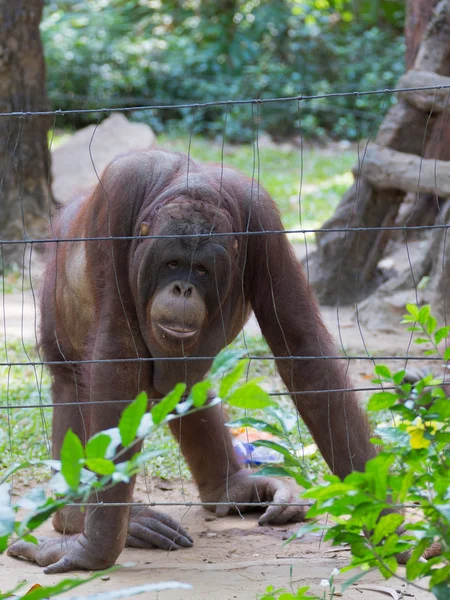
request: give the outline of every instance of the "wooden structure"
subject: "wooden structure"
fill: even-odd
[[[335,213],[323,226],[323,230],[317,233],[317,252],[312,256],[311,281],[321,301],[326,304],[352,303],[368,296],[377,290],[377,295],[393,293],[399,289],[411,289],[426,276],[430,278],[427,290],[430,300],[441,303],[450,283],[450,253],[446,227],[418,231],[424,241],[423,255],[403,273],[397,273],[389,280],[378,267],[388,245],[397,239],[401,243],[419,233],[409,228],[413,225],[445,225],[450,215],[450,1],[411,0],[408,7],[407,28],[410,32],[409,45],[407,40],[407,60],[412,66],[400,80],[397,89],[432,86],[438,89],[404,91],[397,94],[397,102],[388,112],[374,140],[370,140],[366,148],[361,149],[361,160],[354,170],[355,182],[342,199]],[[416,13],[422,4],[430,14],[420,33],[420,43],[414,47],[414,40],[418,40]],[[377,229],[395,225],[404,226],[405,230],[398,234]],[[347,231],[326,231],[326,229],[355,228],[376,228],[375,230]]]

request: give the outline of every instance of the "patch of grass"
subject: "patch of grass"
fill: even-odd
[[[223,162],[250,176],[260,180],[262,185],[270,194],[278,204],[285,229],[296,229],[301,228],[312,229],[319,228],[327,218],[331,216],[341,197],[354,180],[351,171],[357,160],[355,148],[341,148],[337,145],[324,148],[306,144],[303,150],[290,144],[279,145],[262,143],[256,152],[250,144],[235,145],[225,144],[223,148],[221,143],[198,136],[192,136],[190,144],[190,157],[201,162]],[[189,154],[189,138],[175,137],[162,134],[158,136],[158,146],[167,150]],[[48,138],[54,150],[71,138],[71,132],[63,130],[55,130],[54,135],[50,130]]]
[[[52,408],[39,408],[39,404],[51,404],[50,379],[48,371],[30,366],[1,367],[2,375],[0,381],[0,458],[0,474],[14,463],[49,458],[49,445],[51,436],[52,416]],[[164,450],[165,454],[152,460],[147,469],[151,475],[167,479],[191,479],[191,475],[177,443],[171,434],[167,425],[145,440],[145,450]],[[260,358],[250,361],[246,377],[250,378],[261,377],[263,386],[267,391],[283,392],[285,388],[278,374],[273,360]],[[292,402],[288,396],[278,396],[277,401],[287,420],[292,423],[292,440],[301,452],[301,447],[312,443],[312,439],[306,427],[297,414]],[[18,339],[8,343],[8,362],[26,362],[40,360],[32,343],[23,343]],[[245,350],[250,355],[257,357],[270,357],[271,353],[265,341],[258,337],[248,337],[244,340],[242,334],[231,346]],[[49,468],[40,467],[31,467],[20,472],[15,478],[15,484],[26,485],[49,479]],[[230,421],[245,417],[245,411],[230,406],[227,412]],[[319,458],[307,458],[308,464],[315,472],[321,463]],[[252,412],[252,416],[276,423],[266,414],[260,412]],[[35,408],[26,408],[30,404],[38,406]]]
[[[50,378],[46,370],[41,367],[35,367],[31,365],[23,366],[0,366],[0,473],[8,468],[13,464],[50,457],[49,452],[51,432],[51,420],[52,412],[50,408],[40,408],[40,404],[50,404]],[[33,344],[16,339],[7,341],[7,359],[10,363],[40,360]],[[34,467],[20,472],[15,478],[15,482],[27,483],[47,479],[49,474],[49,468]],[[2,362],[6,362],[6,353],[3,345],[0,354]],[[37,408],[28,408],[27,405],[35,405]]]
[[[261,147],[256,154],[251,145],[232,146],[227,144],[224,148],[223,162],[250,176],[258,178],[277,203],[280,210],[284,226],[288,229],[300,228],[300,222],[304,228],[319,228],[326,219],[330,217],[343,194],[353,181],[351,169],[356,162],[356,154],[354,150],[337,148],[327,149],[306,146],[302,153],[300,149],[289,145]],[[194,136],[191,141],[190,155],[193,159],[203,162],[222,162],[222,144]],[[160,136],[157,141],[162,148],[187,154],[189,149],[189,140],[164,136]]]
[[[11,266],[6,267],[2,276],[3,280],[1,284],[0,293],[3,293],[3,287],[4,289],[4,294],[19,293],[23,290],[27,290],[31,289],[30,275],[16,264]]]
[[[150,475],[167,479],[175,479],[179,480],[181,478],[187,481],[192,479],[189,469],[178,444],[172,435],[167,425],[160,428],[152,435],[145,439],[144,449],[151,451],[153,450],[164,451],[163,455],[155,457],[147,466]]]

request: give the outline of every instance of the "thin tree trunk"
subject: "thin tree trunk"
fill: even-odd
[[[49,212],[53,205],[50,187],[50,160],[47,141],[47,134],[52,121],[48,116],[18,117],[0,116],[0,240],[18,240],[42,237]],[[19,111],[41,111],[48,110],[46,87],[45,66],[39,28],[43,7],[43,0],[0,0],[0,113]],[[22,262],[24,244],[3,244],[3,257],[6,264]]]

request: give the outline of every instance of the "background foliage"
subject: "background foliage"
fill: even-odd
[[[396,0],[279,0],[228,0],[218,3],[213,0],[48,0],[42,30],[48,69],[49,94],[54,108],[195,103],[225,100],[325,94],[330,92],[381,89],[393,86],[404,69],[403,48],[404,1]],[[381,107],[387,108],[390,99],[351,96],[346,98],[308,101],[302,104],[300,113],[295,102],[263,105],[260,126],[275,136],[290,136],[300,133],[317,137],[328,136],[352,139],[367,135]],[[170,121],[186,133],[195,117],[195,132],[214,136],[223,134],[224,108],[209,108],[144,111],[134,113],[134,118],[146,121],[159,133]],[[232,141],[249,141],[252,137],[252,106],[229,107],[227,118],[227,138]],[[80,117],[74,117],[74,125],[80,125]],[[98,119],[94,114],[82,119]]]

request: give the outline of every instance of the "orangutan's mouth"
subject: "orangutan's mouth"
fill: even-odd
[[[177,325],[172,325],[170,326],[158,324],[159,328],[163,331],[163,338],[167,335],[174,338],[181,339],[190,339],[198,334],[198,329],[191,329]]]

